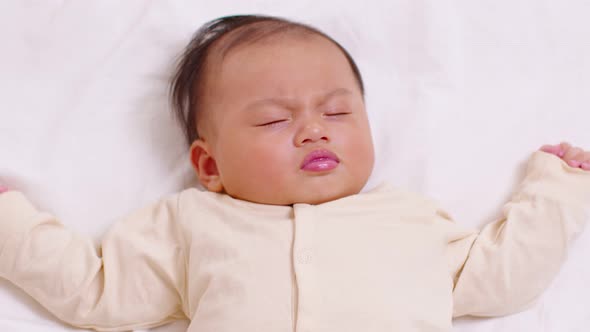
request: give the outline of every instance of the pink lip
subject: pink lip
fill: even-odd
[[[307,171],[318,172],[331,170],[337,167],[340,161],[338,157],[332,152],[328,150],[322,149],[311,151],[306,157],[305,157],[301,165],[301,169]]]

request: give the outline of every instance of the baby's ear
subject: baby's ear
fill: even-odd
[[[200,182],[207,190],[214,192],[222,192],[224,188],[221,179],[214,157],[211,155],[208,143],[201,139],[197,139],[192,143],[190,150],[190,160]]]

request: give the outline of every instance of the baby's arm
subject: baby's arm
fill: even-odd
[[[24,290],[60,319],[74,326],[106,331],[117,331],[156,326],[178,318],[184,318],[183,305],[185,266],[183,239],[177,223],[179,194],[139,211],[117,223],[102,241],[101,247],[97,250],[89,238],[80,236],[65,228],[51,215],[37,211],[31,203],[18,191],[8,191],[0,194],[0,277],[5,278]]]
[[[570,153],[554,149],[548,153],[539,151],[534,154],[529,162],[526,176],[508,204],[503,207],[503,218],[486,226],[479,234],[461,231],[455,226],[449,226],[449,254],[454,282],[454,317],[465,315],[488,316],[496,316],[514,313],[529,307],[547,287],[556,275],[566,256],[568,245],[590,219],[590,172],[581,167],[584,161],[573,164],[565,156],[572,158]],[[586,152],[578,150],[576,159],[582,159]]]

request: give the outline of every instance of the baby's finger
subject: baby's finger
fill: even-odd
[[[560,153],[563,153],[559,145],[543,145],[540,149],[541,151],[559,156],[564,156],[562,155],[564,154],[560,155]]]
[[[584,155],[583,157],[584,152],[583,150],[577,147],[571,147],[570,149],[566,151],[564,156],[563,158],[566,162],[573,161],[578,163],[578,166],[574,166],[577,167],[579,166],[580,163],[584,161]]]
[[[583,159],[581,164],[580,167],[585,170],[590,170],[590,151],[583,153]]]
[[[567,142],[563,142],[559,144],[559,145],[561,149],[564,153],[564,156],[566,152],[572,148],[571,144],[570,144]]]

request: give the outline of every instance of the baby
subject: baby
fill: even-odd
[[[543,146],[529,161],[526,177],[503,210],[505,216],[477,232],[460,228],[432,200],[383,185],[361,194],[373,167],[374,155],[361,75],[351,56],[334,40],[312,27],[278,18],[258,16],[235,16],[216,19],[201,28],[187,47],[172,83],[171,96],[190,143],[190,159],[204,190],[187,189],[139,211],[116,223],[96,251],[91,240],[65,229],[52,215],[38,211],[19,191],[6,191],[0,195],[0,275],[26,291],[59,319],[74,326],[105,331],[117,331],[153,327],[177,319],[190,319],[189,332],[294,331],[452,331],[452,318],[466,315],[491,316],[511,314],[529,307],[553,279],[565,257],[568,244],[590,217],[590,152],[565,144]]]

